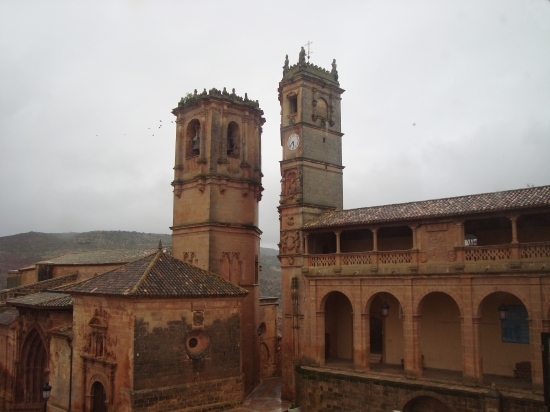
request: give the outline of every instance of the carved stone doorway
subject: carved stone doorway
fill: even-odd
[[[93,401],[92,412],[107,412],[107,408],[105,400],[106,396],[105,390],[103,386],[100,382],[96,381],[92,387],[92,391]]]

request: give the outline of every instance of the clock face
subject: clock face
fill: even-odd
[[[297,149],[299,145],[300,139],[298,135],[294,133],[290,135],[287,141],[287,147],[292,151]]]

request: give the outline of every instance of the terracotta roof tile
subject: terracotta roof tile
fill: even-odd
[[[359,224],[368,224],[428,218],[436,218],[490,212],[525,209],[539,207],[550,207],[550,186],[537,187],[498,192],[464,196],[406,203],[327,212],[317,220],[303,225],[306,229]]]
[[[139,250],[129,250],[125,249],[111,250],[94,251],[78,253],[71,253],[38,262],[36,264],[78,265],[91,264],[108,264],[127,263],[132,262],[146,256],[156,253],[157,249],[152,247],[151,249]]]
[[[64,293],[46,292],[42,292],[6,300],[9,306],[16,306],[40,308],[57,309],[64,309],[71,308],[73,303],[73,297]]]
[[[125,265],[68,288],[66,292],[73,293],[119,295],[150,298],[155,297],[173,298],[180,297],[241,297],[249,293],[244,289],[212,273],[178,260],[158,250],[155,255],[148,256],[139,260]]]

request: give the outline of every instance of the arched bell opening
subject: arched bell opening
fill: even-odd
[[[227,155],[234,157],[239,157],[240,143],[240,126],[235,122],[233,121],[228,124],[227,132],[226,149]]]
[[[187,158],[201,155],[200,154],[201,125],[199,119],[192,119],[187,126],[186,141],[187,139],[186,156]]]

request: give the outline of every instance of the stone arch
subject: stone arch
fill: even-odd
[[[435,288],[426,288],[423,293],[418,295],[416,302],[413,307],[413,315],[421,315],[421,306],[423,301],[425,297],[433,293],[442,293],[449,296],[456,304],[458,308],[460,313],[460,317],[464,316],[463,315],[462,310],[462,300],[458,293],[450,289],[434,287]]]
[[[479,318],[480,314],[480,308],[483,301],[484,300],[491,295],[497,293],[506,293],[514,296],[521,301],[526,308],[528,313],[532,313],[532,309],[530,304],[530,300],[527,294],[523,293],[519,288],[513,289],[507,285],[496,285],[490,289],[483,291],[483,293],[478,293],[476,297],[472,303],[474,308],[476,309],[476,314]],[[524,286],[528,289],[527,285]],[[549,310],[550,313],[550,307]]]
[[[493,291],[484,295],[478,304],[476,313],[479,320],[478,344],[480,348],[482,374],[487,374],[514,377],[514,371],[518,362],[530,362],[531,358],[531,330],[528,319],[530,313],[523,300],[515,293],[500,291]],[[508,308],[508,315],[506,320],[501,320],[499,310],[503,304]]]
[[[324,345],[325,361],[353,361],[353,307],[351,301],[344,293],[337,291],[332,291],[327,294],[324,299],[324,337],[322,337]]]
[[[47,373],[49,357],[45,339],[42,332],[38,326],[34,326],[29,332],[25,338],[21,348],[18,375],[16,381],[15,402],[25,404],[42,402],[42,388],[44,384],[48,380]]]
[[[433,291],[424,295],[420,300],[417,308],[419,316],[418,329],[419,341],[418,352],[422,359],[423,367],[430,368],[461,371],[463,367],[462,356],[462,316],[460,307],[455,299],[447,293],[442,291]]]
[[[353,301],[351,297],[347,292],[338,288],[337,289],[333,289],[325,293],[323,297],[320,301],[318,310],[319,312],[323,312],[325,311],[326,301],[327,299],[331,293],[338,292],[346,296],[347,298],[350,302],[352,306],[352,312],[353,310]]]
[[[414,412],[418,411],[437,412],[456,412],[455,408],[447,402],[445,398],[431,391],[418,391],[407,396],[401,404],[400,410],[404,412]]]
[[[397,292],[391,288],[390,289],[386,289],[374,291],[368,297],[365,306],[365,313],[370,313],[370,307],[373,301],[377,296],[382,294],[386,294],[393,297],[401,307],[404,315],[405,310],[403,305],[404,299],[401,293]]]
[[[102,385],[105,395],[105,404],[109,410],[109,405],[111,405],[113,400],[112,397],[113,395],[111,391],[112,387],[111,383],[107,377],[102,373],[96,373],[91,376],[88,380],[86,388],[86,398],[87,406],[86,410],[94,412],[93,398],[94,394],[94,384],[99,383]]]

